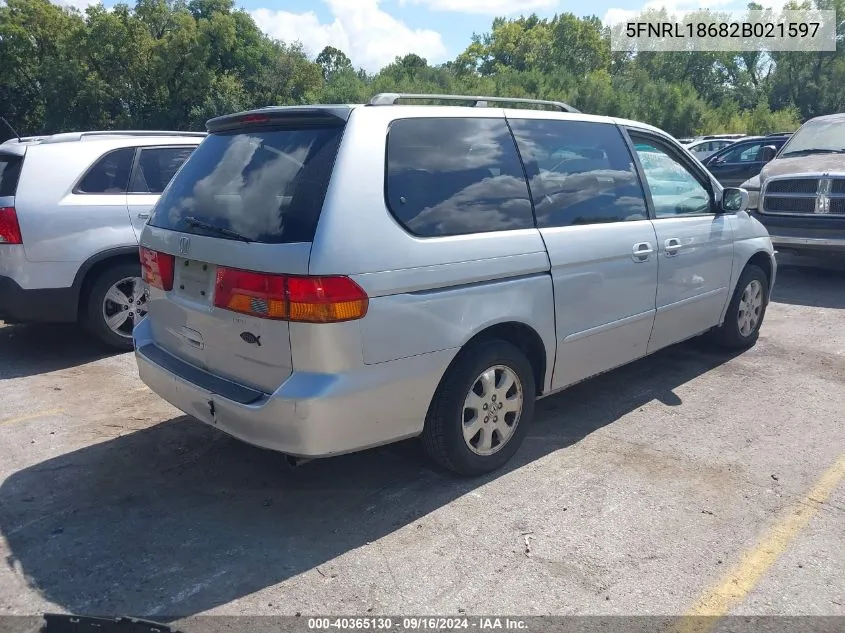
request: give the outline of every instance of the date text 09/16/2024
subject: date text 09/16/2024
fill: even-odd
[[[400,618],[382,617],[317,617],[307,619],[308,630],[315,631],[323,631],[344,629],[348,630],[399,631],[419,631],[504,630],[521,631],[527,633],[528,627],[526,622],[520,618],[500,617],[404,617]]]

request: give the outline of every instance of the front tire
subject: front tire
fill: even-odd
[[[495,340],[480,343],[463,351],[443,377],[430,406],[422,436],[423,445],[430,458],[442,467],[464,476],[478,476],[498,469],[510,460],[522,443],[534,414],[536,391],[534,372],[527,358],[519,349],[507,342]]]
[[[147,294],[141,278],[140,264],[125,263],[113,266],[100,273],[95,280],[89,294],[86,306],[85,321],[88,328],[94,335],[111,348],[121,351],[129,351],[133,349],[132,331],[136,323],[147,314]]]
[[[750,264],[744,270],[739,279],[733,296],[727,310],[724,322],[721,326],[713,331],[713,337],[717,343],[728,349],[737,350],[747,349],[754,346],[759,336],[759,332],[763,322],[769,298],[769,280],[764,271],[756,265]]]

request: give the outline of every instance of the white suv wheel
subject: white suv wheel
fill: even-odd
[[[141,277],[127,277],[115,282],[105,294],[102,304],[102,315],[105,322],[111,331],[120,336],[131,338],[133,329],[136,323],[146,315],[147,309],[147,293]]]

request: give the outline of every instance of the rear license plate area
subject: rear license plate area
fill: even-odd
[[[216,275],[216,265],[189,259],[177,258],[175,262],[174,289],[178,296],[193,302],[209,306],[213,300]]]

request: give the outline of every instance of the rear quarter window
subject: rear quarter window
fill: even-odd
[[[174,175],[193,151],[195,147],[177,147],[163,147],[141,148],[130,182],[130,193],[155,194],[161,194]]]
[[[0,197],[11,197],[15,196],[18,182],[23,162],[23,157],[14,155],[0,154]]]
[[[505,120],[492,118],[418,118],[394,120],[389,130],[387,143],[386,198],[388,209],[400,225],[411,234],[422,237],[434,237],[530,228],[534,226],[533,214],[526,180],[513,138]]]
[[[121,148],[107,153],[103,156],[88,170],[75,189],[75,193],[82,194],[120,194],[126,192],[133,160],[135,153],[135,148]]]
[[[309,127],[301,129],[262,128],[210,134],[192,153],[159,200],[148,224],[155,227],[228,239],[234,238],[214,229],[233,232],[251,241],[266,243],[308,242],[313,240],[342,132],[342,127]]]

